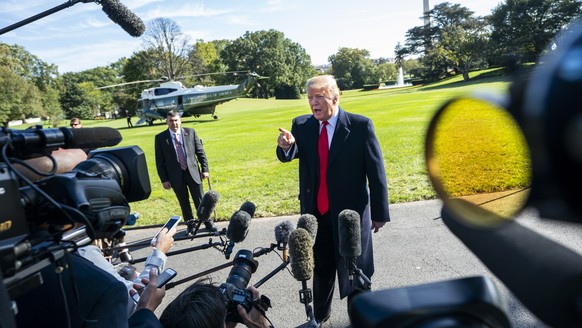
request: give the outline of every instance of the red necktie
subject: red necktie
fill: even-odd
[[[182,170],[186,170],[187,168],[187,161],[185,157],[184,150],[179,140],[178,139],[176,134],[174,134],[174,138],[176,149],[178,160],[179,163]]]
[[[328,123],[327,121],[323,121],[321,130],[318,142],[319,162],[319,185],[317,199],[317,206],[320,214],[325,214],[329,209],[329,205],[327,184],[326,179],[329,148],[327,131],[326,127]]]

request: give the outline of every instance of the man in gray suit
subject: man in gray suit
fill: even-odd
[[[208,163],[202,143],[193,129],[181,127],[181,116],[179,112],[175,111],[169,111],[166,118],[168,129],[160,133],[155,136],[155,151],[157,171],[164,189],[173,189],[179,202],[181,208],[183,219],[187,222],[194,219],[193,211],[190,203],[188,190],[197,209],[204,195],[202,183],[202,179],[209,178],[209,170]],[[212,220],[204,222],[206,228],[212,231],[218,231]],[[187,232],[191,233],[191,224]]]
[[[363,116],[345,112],[339,105],[339,89],[336,81],[330,74],[311,78],[306,85],[308,99],[312,114],[300,116],[293,120],[291,131],[280,128],[277,151],[278,159],[284,163],[299,158],[299,181],[301,214],[308,213],[317,217],[318,227],[314,247],[314,257],[313,294],[315,319],[320,324],[329,319],[335,282],[335,276],[337,271],[341,299],[348,296],[348,307],[352,297],[358,292],[349,282],[349,271],[339,252],[338,215],[345,209],[356,211],[361,219],[361,254],[357,259],[357,266],[370,279],[374,271],[372,240],[371,231],[377,232],[385,223],[389,221],[387,184],[382,153],[371,120]]]

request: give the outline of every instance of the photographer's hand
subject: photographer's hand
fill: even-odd
[[[134,284],[134,288],[139,291],[141,289],[140,298],[136,307],[136,311],[140,309],[148,309],[154,311],[161,304],[162,300],[165,295],[165,287],[157,288],[157,274],[156,269],[151,269],[149,275],[149,280],[144,278],[142,282],[145,286],[145,287],[138,284]],[[133,291],[129,291],[132,295],[137,292]]]
[[[267,328],[271,327],[269,322],[265,316],[258,310],[254,307],[252,307],[251,311],[247,313],[247,312],[241,304],[237,305],[237,310],[239,314],[242,318],[244,323],[247,327],[254,328]],[[250,291],[254,299],[260,299],[260,294],[258,290],[253,286],[249,286],[246,290]]]

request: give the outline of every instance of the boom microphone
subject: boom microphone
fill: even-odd
[[[277,243],[277,249],[283,251],[283,261],[288,262],[288,249],[287,245],[289,240],[290,233],[294,230],[293,225],[290,221],[287,220],[282,222],[275,226],[275,236]]]
[[[209,190],[203,197],[197,210],[197,216],[201,221],[206,222],[210,220],[210,215],[214,212],[220,197],[218,193],[213,190]]]
[[[311,238],[308,232],[303,229],[294,229],[289,236],[289,247],[291,271],[296,280],[301,281],[305,281],[311,279],[314,267],[313,250],[313,246]]]
[[[508,222],[503,226],[495,230],[474,229],[459,222],[444,206],[441,216],[448,229],[467,246],[491,272],[495,274],[534,315],[552,327],[569,327],[580,326],[582,322],[576,313],[579,313],[579,300],[582,293],[582,265],[581,256],[568,248],[533,231],[513,221]]]
[[[19,146],[11,149],[16,157],[27,159],[45,155],[49,152],[61,148],[97,148],[117,145],[122,139],[121,135],[118,130],[112,128],[106,127],[74,129],[64,127],[56,129],[44,129],[40,127],[36,127],[23,130],[2,129],[0,132],[0,147],[7,143],[11,143]]]
[[[245,239],[248,232],[248,228],[251,221],[250,215],[245,211],[241,211],[239,210],[233,214],[229,222],[227,230],[226,235],[229,240],[229,242],[225,251],[225,258],[229,259],[233,249],[235,243],[241,242]]]
[[[106,127],[96,127],[94,128],[85,128],[77,129],[61,128],[65,134],[71,133],[71,136],[69,141],[65,148],[72,148],[93,149],[103,147],[115,146],[121,142],[122,137],[117,129]]]
[[[255,204],[249,201],[245,201],[241,206],[239,210],[247,212],[249,215],[250,213],[251,218],[254,217],[255,212],[256,208]]]
[[[315,243],[315,241],[317,233],[318,225],[316,217],[310,214],[304,214],[299,217],[297,224],[297,228],[301,228],[306,230],[310,235],[312,239],[313,243]]]
[[[295,229],[290,233],[289,240],[289,246],[291,271],[296,280],[301,281],[302,285],[302,288],[299,292],[300,298],[300,302],[304,304],[307,317],[309,323],[309,327],[319,327],[314,317],[314,314],[310,303],[313,301],[311,290],[307,286],[307,280],[311,279],[314,267],[313,248],[312,238],[305,229]]]
[[[347,209],[340,212],[338,219],[339,245],[339,252],[342,257],[347,258],[355,258],[361,255],[361,245],[360,222],[360,217],[358,213],[352,210]]]
[[[145,26],[142,20],[117,0],[96,0],[102,5],[102,9],[108,16],[112,21],[120,26],[129,34],[134,37],[138,37],[142,35],[145,30]]]
[[[346,265],[349,271],[349,278],[351,282],[357,269],[356,264],[356,259],[361,253],[360,217],[358,213],[352,210],[347,209],[340,212],[338,219],[339,249],[340,255],[345,259]]]

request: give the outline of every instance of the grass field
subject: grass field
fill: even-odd
[[[216,212],[218,220],[228,220],[246,199],[257,205],[256,217],[261,217],[297,214],[299,209],[297,160],[291,163],[282,163],[277,160],[275,150],[279,127],[290,129],[292,118],[310,111],[306,100],[240,99],[217,106],[218,121],[207,116],[183,119],[183,126],[194,128],[203,140],[209,161],[211,185],[221,196]],[[457,77],[426,86],[368,91],[346,91],[341,95],[340,106],[347,111],[364,115],[372,119],[383,153],[388,178],[389,198],[391,203],[405,202],[434,198],[435,194],[429,182],[423,154],[425,133],[429,122],[435,112],[444,102],[452,97],[477,92],[504,94],[509,84],[505,77],[481,77],[465,83]],[[152,189],[149,199],[131,204],[132,210],[140,213],[139,225],[163,223],[171,215],[180,214],[178,203],[172,191],[163,189],[156,172],[154,153],[154,135],[166,129],[165,123],[158,120],[154,126],[143,126],[127,129],[125,118],[113,121],[83,121],[84,127],[107,126],[119,129],[124,139],[120,145],[139,145],[146,153]],[[209,187],[205,181],[205,191]]]

